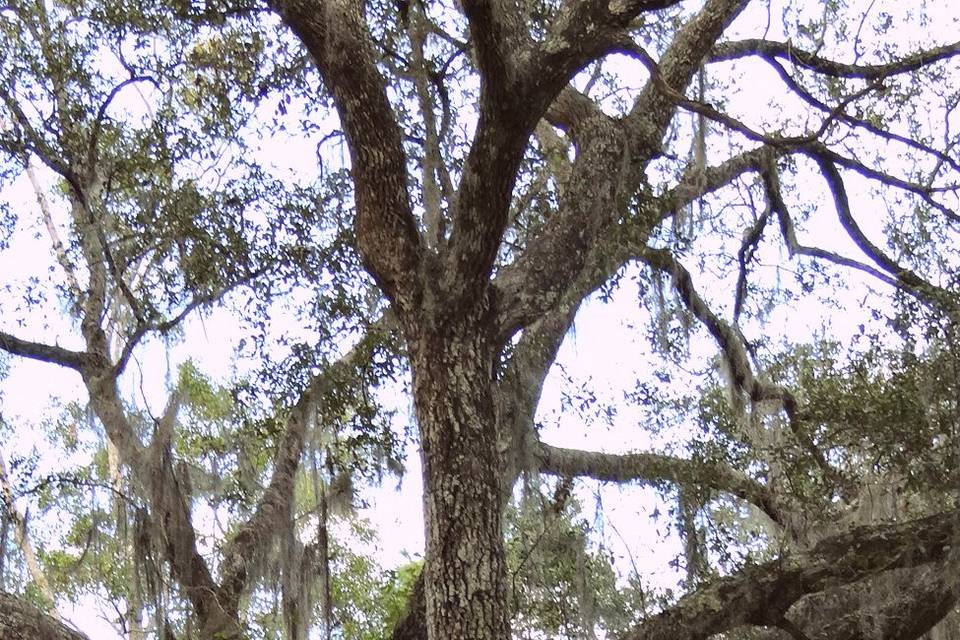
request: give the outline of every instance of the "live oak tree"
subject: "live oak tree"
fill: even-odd
[[[632,622],[626,639],[704,638],[749,627],[776,638],[918,638],[946,615],[960,596],[957,565],[958,325],[958,81],[955,7],[924,2],[915,7],[722,0],[367,2],[344,0],[216,3],[16,2],[0,6],[0,143],[4,181],[33,190],[57,271],[12,286],[3,299],[2,350],[77,371],[110,447],[115,491],[130,498],[139,531],[172,591],[189,605],[183,628],[202,638],[249,638],[251,599],[269,576],[279,574],[285,633],[304,638],[313,610],[309,592],[325,575],[327,489],[313,491],[316,540],[302,545],[297,488],[312,466],[322,486],[392,458],[370,388],[407,367],[423,471],[426,561],[393,638],[509,638],[512,618],[504,514],[522,474],[653,484],[681,492],[689,592]],[[683,330],[700,327],[716,342],[725,391],[707,391],[686,417],[702,426],[700,442],[680,451],[606,453],[559,448],[540,440],[535,418],[544,382],[583,301],[640,269],[665,364],[682,357]],[[192,409],[205,406],[181,379],[158,416],[132,406],[121,390],[135,353],[157,337],[172,338],[185,319],[217,303],[233,305],[259,340],[244,354],[268,359],[269,311],[287,298],[310,301],[298,315],[311,339],[246,386],[249,417],[228,425],[201,411],[192,418],[218,426],[198,451],[183,448]],[[770,314],[804,296],[843,297],[849,274],[863,275],[871,291],[862,322],[876,343],[842,358],[828,343],[785,349],[763,339]],[[765,525],[763,558],[726,562],[720,576],[695,522],[722,501],[751,506]],[[230,529],[213,554],[200,545],[191,509],[212,494],[193,480],[216,473],[215,453],[248,470]],[[313,144],[316,171],[307,177],[278,169],[268,138]],[[0,630],[14,638],[27,625],[49,625],[51,637],[71,635],[18,600],[2,596]],[[331,450],[323,438],[349,428],[364,436],[348,457]],[[64,326],[18,326],[37,307],[66,313]],[[893,349],[875,319],[890,316],[901,347]],[[772,87],[768,106],[740,94]],[[270,458],[243,462],[251,441]],[[776,277],[795,269],[797,286]],[[175,633],[162,619],[154,633]],[[821,228],[845,240],[828,243]],[[185,471],[190,455],[205,461]]]

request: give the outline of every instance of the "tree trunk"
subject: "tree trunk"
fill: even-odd
[[[426,523],[426,548],[425,590],[429,640],[505,640],[510,637],[502,527],[500,464],[497,446],[493,372],[496,355],[489,304],[481,303],[469,312],[452,316],[442,310],[412,329],[409,339],[415,402],[422,446]]]

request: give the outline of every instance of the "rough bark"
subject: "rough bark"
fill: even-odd
[[[501,481],[493,390],[495,353],[489,297],[474,308],[421,331],[410,340],[413,387],[422,451],[426,529],[425,594],[428,638],[509,639],[509,609],[506,596],[506,570],[502,536]]]
[[[891,571],[846,587],[830,590],[802,599],[789,612],[787,618],[811,640],[872,640],[876,638],[912,639],[919,637],[937,625],[955,607],[960,596],[960,576],[955,553],[948,560],[911,569]]]
[[[337,0],[321,3],[304,0],[278,0],[272,4],[313,57],[335,99],[351,153],[351,169],[355,187],[357,248],[370,272],[399,312],[413,312],[419,302],[421,280],[413,276],[420,270],[423,254],[423,245],[412,210],[407,189],[406,156],[402,147],[402,132],[393,113],[386,94],[386,82],[376,66],[376,55],[364,20],[362,3],[351,0]]]
[[[681,599],[678,603],[644,622],[628,636],[628,640],[700,640],[743,625],[780,626],[789,609],[804,596],[871,578],[891,569],[910,568],[947,560],[958,538],[960,513],[952,511],[900,524],[860,527],[822,540],[809,552],[780,558],[763,564],[748,566],[733,575],[715,580],[704,587]],[[823,625],[831,619],[817,612],[817,624]]]
[[[89,640],[86,636],[68,627],[46,614],[42,610],[20,598],[0,590],[0,637],[4,640]]]

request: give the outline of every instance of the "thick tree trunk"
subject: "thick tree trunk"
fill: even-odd
[[[502,533],[500,462],[497,446],[495,406],[493,396],[495,349],[490,311],[484,303],[481,310],[453,317],[443,312],[414,328],[410,341],[415,400],[421,440],[424,473],[427,551],[425,591],[429,640],[506,640],[509,636],[509,616],[505,589],[506,575]]]

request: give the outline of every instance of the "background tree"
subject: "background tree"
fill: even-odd
[[[603,628],[630,638],[703,638],[753,627],[770,636],[801,638],[919,637],[950,611],[960,594],[956,576],[957,319],[957,226],[957,43],[943,42],[931,23],[958,19],[950,4],[903,7],[706,0],[413,3],[283,0],[270,3],[126,4],[92,1],[2,6],[2,178],[33,189],[56,268],[10,283],[0,349],[79,372],[109,463],[99,478],[133,510],[113,509],[117,556],[157,579],[144,599],[131,574],[127,610],[154,612],[152,633],[207,637],[305,636],[315,612],[328,636],[333,628],[330,512],[352,480],[396,470],[399,440],[375,389],[408,379],[424,485],[426,559],[394,638],[508,638],[512,628],[591,634]],[[524,528],[523,503],[510,527],[505,518],[519,478],[536,474],[658,486],[677,501],[676,520],[686,545],[684,595],[637,607],[634,621],[598,621],[590,612],[597,592],[610,600],[611,576],[595,566],[581,521],[563,519],[563,557],[538,579],[577,589],[578,616],[559,622],[511,601],[510,528]],[[673,446],[656,451],[605,453],[556,447],[540,439],[536,417],[545,380],[585,298],[623,291],[625,275],[636,281],[660,367],[629,396],[656,417]],[[133,359],[175,336],[188,318],[219,305],[233,307],[249,336],[238,353],[250,366],[224,391],[187,366],[169,372],[162,409],[126,395]],[[822,337],[782,344],[772,326],[809,301],[821,303],[827,318],[858,312],[861,327],[846,351]],[[715,342],[720,354],[684,397],[668,398],[700,331]],[[318,161],[308,174],[270,149],[278,143],[306,151]],[[200,507],[230,516],[211,545],[197,520]],[[297,322],[298,334],[278,336],[269,319],[281,309]],[[882,206],[887,219],[866,221],[862,208]],[[63,312],[62,322],[39,323],[32,314]],[[13,213],[8,207],[7,236],[21,243]],[[743,85],[770,87],[744,100]],[[755,518],[731,517],[746,504]],[[536,604],[535,574],[525,593]]]

